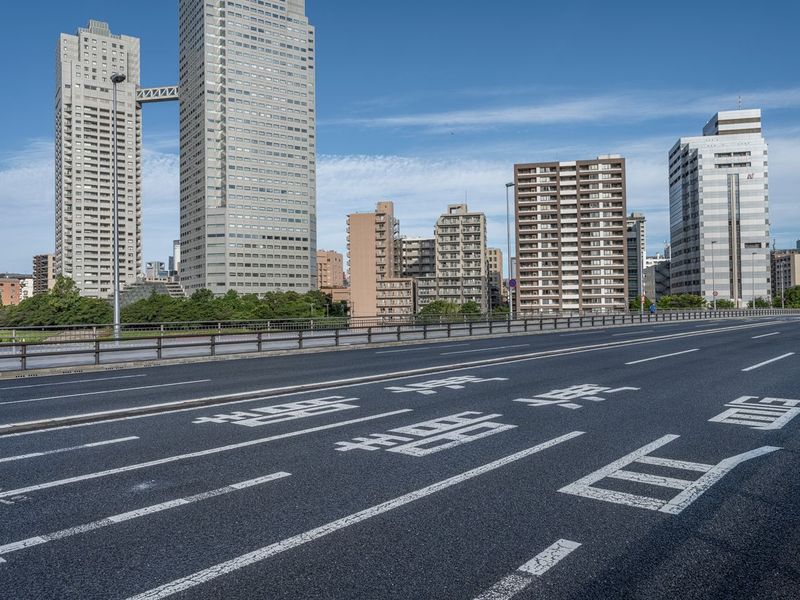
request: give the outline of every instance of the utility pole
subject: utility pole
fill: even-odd
[[[115,340],[119,340],[121,335],[120,302],[120,292],[119,219],[118,174],[118,143],[117,134],[118,130],[117,99],[117,85],[125,81],[126,75],[114,72],[111,76],[112,88],[112,149],[113,205],[112,209],[113,245],[112,253],[113,259],[113,336]]]

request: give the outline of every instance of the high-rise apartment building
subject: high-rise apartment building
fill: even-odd
[[[53,254],[45,254],[41,255],[37,255],[33,257],[33,290],[34,296],[51,290],[55,282],[55,259]]]
[[[490,304],[493,309],[505,303],[503,299],[505,295],[503,280],[503,255],[501,250],[497,248],[487,248],[488,271]]]
[[[602,156],[594,160],[521,164],[515,165],[515,190],[517,274],[516,310],[522,314],[548,312],[607,312],[627,309],[626,195],[625,160],[618,156]]]
[[[56,242],[55,274],[73,278],[82,295],[101,298],[111,296],[113,289],[113,177],[112,172],[113,154],[112,73],[122,73],[127,79],[117,86],[117,154],[118,164],[120,281],[123,285],[135,281],[141,261],[141,116],[137,101],[137,90],[140,78],[139,42],[137,38],[112,34],[106,22],[90,21],[87,27],[78,29],[77,35],[61,34],[56,51],[56,70],[55,117],[56,122],[55,157]]]
[[[447,211],[438,218],[435,228],[437,299],[461,305],[468,302],[476,302],[480,307],[482,313],[488,311],[488,277],[486,216],[482,213],[470,212],[466,204],[448,205]]]
[[[181,282],[188,292],[207,287],[217,295],[231,289],[244,293],[263,293],[270,290],[303,292],[316,287],[316,185],[315,46],[314,31],[305,15],[305,0],[238,0],[234,3],[202,0],[179,0],[181,171]]]
[[[339,288],[344,287],[344,262],[342,253],[331,250],[318,250],[316,253],[317,275],[317,287],[321,289],[324,288]]]
[[[399,246],[399,222],[394,215],[394,204],[390,201],[377,202],[376,212],[349,214],[347,220],[348,244],[348,257],[350,280],[350,315],[355,317],[390,316],[413,314],[415,307],[414,285],[413,280],[401,278],[396,271],[397,261],[396,256]]]
[[[644,215],[633,211],[626,219],[627,260],[628,280],[628,296],[629,300],[637,299],[642,293],[644,273],[646,266],[646,220]]]
[[[411,277],[415,278],[426,277],[435,275],[436,262],[436,247],[434,238],[404,238],[400,239],[401,253],[402,277]]]
[[[673,294],[690,294],[701,295],[711,302],[715,294],[722,299],[731,299],[740,307],[754,297],[768,297],[771,289],[769,247],[770,228],[768,204],[768,149],[761,130],[761,110],[719,111],[704,127],[702,136],[680,138],[669,152],[670,218],[671,228],[671,290]]]

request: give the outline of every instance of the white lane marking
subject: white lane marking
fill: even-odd
[[[649,453],[681,437],[674,434],[668,434],[558,490],[563,493],[676,515],[680,513],[740,463],[782,449],[774,446],[763,446],[754,450],[727,458],[714,465],[650,457]],[[606,488],[593,487],[593,484],[606,478],[621,479],[646,484],[681,489],[679,493],[670,500],[617,491]],[[632,463],[652,464],[684,470],[693,470],[703,473],[697,480],[678,479],[622,470]]]
[[[0,424],[0,435],[7,438],[55,432],[60,430],[91,426],[129,420],[171,415],[182,412],[202,410],[216,406],[240,404],[264,400],[264,398],[253,397],[257,394],[270,394],[270,399],[370,385],[379,382],[396,381],[434,374],[457,372],[466,370],[486,368],[545,359],[653,343],[666,340],[679,339],[775,325],[774,320],[763,324],[737,325],[721,330],[714,330],[695,332],[681,332],[648,338],[641,340],[627,340],[537,352],[520,355],[485,359],[426,368],[378,374],[365,381],[363,377],[359,377],[315,383],[313,390],[295,389],[300,386],[271,388],[205,398],[202,400],[220,400],[219,404],[205,404],[201,406],[180,407],[186,401],[179,401],[132,407],[142,410],[175,408],[154,413],[115,417],[114,415],[128,413],[131,408],[89,413],[73,416],[48,419],[47,422],[52,424],[78,417],[84,418],[103,416],[108,418],[86,423],[81,423],[3,434],[4,429],[38,423],[39,421]],[[239,400],[234,398],[245,397]]]
[[[474,349],[470,350],[456,351],[444,353],[441,354],[442,356],[449,355],[469,353],[490,351],[495,350],[515,348],[526,347],[530,346],[530,344],[518,344],[516,345],[511,345],[495,347]]]
[[[574,431],[489,463],[347,516],[318,527],[213,566],[129,598],[128,600],[156,600],[167,597],[207,582],[320,538],[393,510],[512,463],[582,435],[584,432]]]
[[[648,358],[624,363],[627,365],[633,365],[642,363],[661,359],[696,352],[700,349],[691,349],[689,350],[672,353]]]
[[[210,382],[212,379],[197,380],[154,385],[115,389],[80,393],[64,395],[17,400],[5,402],[0,402],[0,405],[5,405],[36,402],[50,400],[89,396],[97,395],[112,394],[121,392],[172,387]]]
[[[571,553],[582,545],[579,543],[564,539],[560,539],[532,559],[521,566],[513,573],[505,577],[474,599],[476,600],[508,600],[528,587],[539,577],[543,575]]]
[[[376,351],[375,354],[388,354],[406,352],[410,352],[426,350],[436,350],[440,349],[457,347],[461,347],[469,345],[469,343],[462,343],[464,344],[435,345],[405,349],[382,351]]]
[[[757,364],[746,368],[742,369],[742,372],[748,372],[757,369],[761,367],[792,356],[796,353],[790,352],[774,358]]]
[[[81,383],[92,383],[98,381],[106,381],[123,379],[147,377],[147,374],[139,374],[135,375],[130,375],[110,377],[89,379],[52,382],[46,383],[22,385],[16,386],[0,387],[0,390],[8,390],[25,389],[41,387],[54,386],[69,385]]]
[[[612,334],[612,337],[623,336],[636,335],[642,333],[654,332],[656,330],[652,329],[647,329],[649,330],[641,330],[626,332],[622,333]]]
[[[149,515],[212,498],[290,476],[292,474],[285,472],[278,472],[272,474],[236,483],[209,491],[115,515],[77,526],[5,544],[0,546],[0,556],[56,540],[62,539]]]
[[[561,334],[557,337],[571,337],[588,335],[605,332],[608,330],[606,329],[592,329],[594,330],[579,333]]]
[[[754,336],[750,339],[759,339],[776,335],[778,335],[782,332],[771,332],[773,333],[764,334],[756,336]]]
[[[279,440],[342,427],[405,413],[412,412],[412,408],[393,411],[316,427],[247,441],[208,449],[120,467],[24,487],[13,490],[0,491],[0,498],[13,496],[83,481],[90,480],[179,461],[211,455]]]
[[[131,436],[122,438],[90,443],[58,449],[31,453],[22,455],[0,458],[0,463],[9,462],[56,454],[68,452],[86,448],[90,448],[114,444],[141,439],[137,436]]]

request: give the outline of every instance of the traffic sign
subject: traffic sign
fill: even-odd
[[[718,291],[714,291],[713,294],[714,298],[715,297],[719,295],[719,292]]]
[[[508,284],[510,288],[515,288],[517,284],[517,283],[516,279],[513,279],[513,278],[509,280]]]

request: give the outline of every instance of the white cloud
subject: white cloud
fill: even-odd
[[[735,96],[721,93],[701,94],[694,92],[671,92],[652,93],[626,92],[555,100],[532,104],[437,112],[347,118],[324,121],[323,124],[359,125],[369,127],[392,128],[418,128],[435,132],[446,130],[478,129],[501,126],[542,125],[565,123],[627,123],[662,119],[672,117],[695,116],[709,117],[722,107],[732,107],[736,102]],[[765,109],[792,108],[800,107],[800,87],[781,90],[752,91],[742,95],[747,106],[757,106]]]

